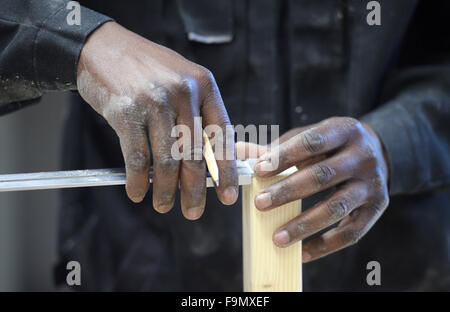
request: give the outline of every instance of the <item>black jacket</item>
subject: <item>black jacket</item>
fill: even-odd
[[[72,90],[76,88],[76,64],[81,47],[88,34],[111,17],[137,33],[173,49],[190,59],[213,70],[233,124],[280,124],[283,130],[312,123],[334,115],[352,116],[366,121],[379,133],[389,155],[391,204],[383,217],[358,245],[304,266],[305,290],[343,290],[370,289],[365,282],[365,264],[372,260],[379,260],[383,271],[381,290],[450,289],[450,197],[448,191],[450,180],[450,31],[448,15],[450,4],[446,0],[422,2],[413,0],[381,1],[382,26],[369,26],[366,21],[366,0],[264,0],[228,1],[186,0],[111,1],[92,0],[82,3],[104,15],[82,8],[80,27],[66,24],[66,0],[0,0],[0,105],[0,112],[14,109],[50,90]],[[127,201],[122,188],[64,190],[62,210],[60,245],[61,264],[78,258],[85,269],[85,289],[239,289],[241,281],[240,213],[238,208],[222,207],[209,192],[207,214],[198,222],[183,221],[178,208],[163,217],[150,210],[151,194],[138,208]],[[105,121],[74,95],[67,124],[63,168],[73,169],[123,166],[117,138]],[[321,196],[305,201],[307,207]]]

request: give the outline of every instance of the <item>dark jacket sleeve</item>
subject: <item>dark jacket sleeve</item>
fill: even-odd
[[[398,63],[395,71],[387,77],[383,90],[380,103],[385,103],[376,110],[363,118],[367,122],[376,130],[385,146],[390,161],[390,195],[416,193],[450,186],[450,40],[450,21],[447,16],[450,9],[450,2],[445,0],[420,2],[400,50]]]
[[[398,74],[389,85],[389,99],[381,108],[362,118],[372,126],[379,135],[386,149],[390,164],[390,195],[416,193],[450,185],[450,66],[431,66],[429,67],[411,69]]]
[[[105,22],[112,19],[84,7],[80,8],[80,25],[68,25],[67,16],[73,9],[68,0],[0,0],[0,115],[19,108],[38,98],[47,91],[63,91],[76,89],[76,76],[78,59],[83,45],[90,33]]]
[[[450,21],[447,16],[450,9],[450,1],[444,0],[435,1],[421,1],[403,41],[396,67],[387,77],[380,100],[383,105],[373,112],[362,118],[376,130],[385,146],[390,161],[390,195],[417,193],[450,186],[450,40]]]

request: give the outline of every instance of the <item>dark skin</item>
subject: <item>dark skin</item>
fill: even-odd
[[[189,127],[192,135],[203,127],[212,124],[220,126],[226,136],[226,127],[230,122],[214,77],[206,68],[191,62],[175,52],[152,42],[128,30],[113,22],[107,22],[91,34],[81,52],[78,68],[78,89],[81,96],[101,115],[105,118],[118,135],[125,162],[127,179],[126,190],[129,198],[136,203],[142,201],[149,188],[150,152],[149,142],[152,148],[154,173],[153,196],[153,204],[155,209],[163,214],[173,207],[176,192],[180,182],[182,212],[186,218],[193,220],[201,216],[205,208],[206,184],[206,168],[204,160],[187,159],[177,160],[172,157],[171,148],[177,138],[170,135],[174,125],[185,125]],[[220,184],[216,189],[218,197],[224,204],[233,204],[238,198],[238,180],[235,161],[218,160]],[[201,145],[192,144],[189,154],[201,157]],[[203,125],[194,124],[194,117],[202,116]],[[234,156],[234,150],[231,144],[231,152]],[[224,153],[229,152],[224,146]]]
[[[237,143],[238,155],[249,155],[251,151],[260,157],[254,168],[257,175],[261,177],[271,177],[296,164],[298,171],[283,180],[259,191],[255,199],[255,206],[262,211],[274,209],[284,204],[307,197],[329,188],[335,187],[334,191],[322,201],[279,228],[273,235],[273,242],[280,247],[287,247],[316,233],[334,224],[338,225],[322,235],[303,244],[303,263],[315,260],[354,244],[371,228],[388,206],[388,165],[381,141],[371,127],[352,118],[342,117],[334,117],[310,126],[292,130],[281,137],[279,146],[270,148],[249,143]],[[279,164],[276,169],[264,162],[276,157],[277,152],[279,156]]]
[[[173,207],[176,191],[180,182],[182,212],[186,218],[193,220],[201,216],[205,208],[206,182],[206,166],[203,160],[175,160],[171,154],[171,148],[177,138],[170,136],[174,125],[187,125],[193,133],[208,125],[220,125],[225,135],[230,122],[214,78],[208,70],[187,60],[175,52],[145,39],[127,30],[114,22],[109,22],[100,27],[90,36],[81,53],[78,68],[78,89],[81,96],[100,114],[107,120],[119,137],[126,168],[127,177],[126,192],[133,202],[141,202],[149,188],[150,150],[149,141],[152,147],[154,173],[153,196],[153,207],[162,214]],[[304,239],[331,225],[339,223],[337,227],[303,245],[303,262],[311,261],[356,243],[374,224],[388,205],[388,169],[381,142],[374,131],[369,126],[351,118],[331,118],[317,124],[289,131],[280,140],[281,144],[275,149],[246,143],[237,143],[238,152],[254,150],[261,157],[255,167],[256,174],[262,177],[270,177],[294,165],[300,170],[282,181],[261,190],[255,199],[255,206],[261,210],[274,209],[286,203],[307,197],[334,186],[335,191],[324,200],[281,227],[274,233],[273,240],[279,247],[285,247]],[[238,179],[234,160],[218,160],[220,184],[216,189],[219,199],[225,204],[234,204],[238,195]],[[274,157],[275,153],[279,153],[279,167],[269,170],[263,164]],[[201,153],[201,146],[193,145],[190,155]],[[193,121],[196,116],[203,116],[203,125],[195,125]],[[228,145],[224,145],[223,152],[233,155],[234,151],[227,151]]]

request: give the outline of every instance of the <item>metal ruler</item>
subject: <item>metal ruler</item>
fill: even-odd
[[[111,169],[93,169],[64,171],[44,172],[30,173],[8,174],[0,175],[0,192],[33,190],[56,189],[68,188],[89,187],[124,185],[126,181],[125,169],[121,168],[115,168]],[[237,160],[237,169],[239,177],[239,185],[247,185],[251,184],[251,179],[253,175],[253,166],[257,159],[250,159],[245,161]],[[214,183],[208,173],[207,180],[207,187],[213,187]],[[152,173],[150,173],[150,181],[152,184]]]

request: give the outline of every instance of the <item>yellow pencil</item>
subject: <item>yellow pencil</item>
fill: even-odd
[[[208,136],[205,131],[203,131],[204,147],[204,156],[206,161],[207,167],[213,181],[216,186],[219,186],[219,171],[212,147],[210,142]]]

